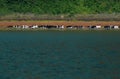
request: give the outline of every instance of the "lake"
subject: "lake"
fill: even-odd
[[[9,32],[5,31],[7,32],[0,32],[0,79],[120,79],[120,31],[69,31],[43,31],[29,32],[31,31],[19,32],[15,31]]]

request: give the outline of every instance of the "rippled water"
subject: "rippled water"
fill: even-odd
[[[61,32],[49,31],[46,31],[42,32],[0,32],[0,79],[120,79],[120,33],[119,31],[115,32],[94,32]]]

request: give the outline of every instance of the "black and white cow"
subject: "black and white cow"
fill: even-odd
[[[111,29],[111,26],[107,25],[109,26],[104,26],[104,29],[108,29],[107,30]]]

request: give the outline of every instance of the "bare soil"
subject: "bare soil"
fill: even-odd
[[[97,25],[105,26],[108,25],[116,25],[120,26],[120,21],[0,21],[0,28],[6,28],[7,26],[20,25],[62,25],[67,26],[71,25],[76,26],[84,26]]]

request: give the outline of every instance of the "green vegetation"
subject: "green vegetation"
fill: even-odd
[[[120,0],[0,0],[0,20],[118,20],[116,21],[120,20]]]
[[[21,13],[26,14],[24,13],[43,14],[51,14],[55,15],[62,14],[71,14],[69,15],[78,14],[92,14],[109,13],[120,13],[120,0],[0,0],[0,15],[10,14],[15,13]]]

